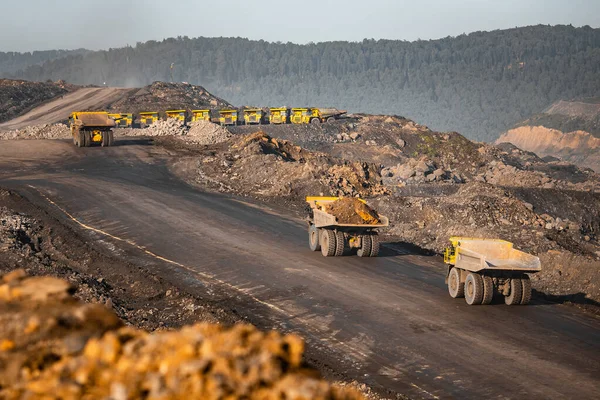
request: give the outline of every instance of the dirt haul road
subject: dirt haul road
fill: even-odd
[[[69,141],[9,141],[0,145],[0,185],[17,189],[73,226],[79,226],[91,244],[110,247],[117,253],[124,247],[138,246],[141,255],[134,261],[176,283],[233,308],[257,326],[298,332],[307,339],[311,362],[378,389],[407,395],[413,398],[600,398],[600,320],[571,307],[539,302],[526,306],[509,307],[502,304],[470,307],[464,301],[448,298],[440,258],[411,255],[384,248],[382,257],[370,259],[354,257],[325,258],[308,250],[305,224],[277,210],[261,208],[233,197],[200,192],[178,181],[165,167],[166,153],[161,148],[122,138],[115,147],[75,149]]]
[[[111,88],[82,88],[37,107],[21,116],[1,124],[0,129],[5,130],[19,129],[29,125],[39,125],[56,123],[67,119],[72,111],[77,110],[98,110],[122,97],[133,89]]]

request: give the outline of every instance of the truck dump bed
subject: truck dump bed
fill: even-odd
[[[115,127],[116,123],[113,119],[109,117],[108,113],[104,112],[77,112],[73,121],[76,126],[85,127],[104,127],[111,128]]]
[[[513,243],[498,239],[482,239],[474,238],[450,237],[454,250],[454,254],[447,253],[445,256],[447,262],[453,264],[457,267],[468,271],[497,270],[527,272],[537,272],[541,270],[540,258],[513,248]]]
[[[349,224],[339,223],[336,217],[322,210],[326,204],[331,203],[339,199],[339,197],[330,197],[310,196],[305,199],[312,209],[314,220],[314,225],[318,228],[346,227],[351,228],[374,228],[387,227],[389,224],[389,220],[386,216],[379,215],[379,223],[375,224],[370,224],[366,223],[360,224]]]

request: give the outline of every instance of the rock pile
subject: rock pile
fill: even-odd
[[[205,145],[217,144],[228,140],[232,135],[228,130],[218,125],[211,122],[201,120],[203,121],[197,121],[191,124],[189,130],[184,138],[188,142]]]
[[[31,126],[16,130],[6,131],[0,131],[0,140],[9,140],[32,139],[69,139],[72,137],[68,126],[64,124],[51,124]]]
[[[0,397],[4,399],[77,399],[108,398],[117,400],[136,399],[236,399],[240,398],[263,399],[298,399],[356,400],[364,398],[353,390],[330,385],[303,364],[304,343],[299,337],[272,332],[264,333],[249,325],[239,325],[229,328],[218,325],[202,324],[186,327],[179,330],[150,333],[123,326],[120,320],[102,305],[78,303],[69,293],[73,290],[67,282],[52,277],[27,277],[23,271],[19,270],[1,277],[0,283]]]
[[[376,211],[357,198],[344,197],[326,205],[325,204],[324,211],[336,217],[338,223],[347,224],[368,224],[372,225],[380,222],[379,216]]]
[[[181,136],[187,134],[187,128],[185,124],[181,121],[176,119],[171,118],[164,120],[158,120],[148,127],[144,129],[140,129],[140,131],[135,133],[139,136]]]

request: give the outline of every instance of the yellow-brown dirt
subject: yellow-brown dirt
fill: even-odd
[[[331,385],[320,379],[317,373],[303,365],[304,342],[296,335],[283,335],[275,331],[264,333],[249,325],[236,325],[228,329],[220,325],[200,324],[176,330],[151,333],[125,326],[114,314],[103,306],[78,302],[71,295],[72,288],[67,282],[51,277],[29,277],[19,270],[4,276],[0,282],[0,398],[5,399],[232,399],[363,399],[355,390]]]
[[[337,218],[338,223],[347,224],[367,224],[371,225],[380,223],[379,216],[376,211],[372,209],[366,204],[356,198],[345,197],[328,204],[324,207],[326,212],[333,215]]]

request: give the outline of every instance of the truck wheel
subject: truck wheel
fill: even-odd
[[[482,277],[477,273],[471,272],[467,275],[464,286],[465,284],[464,293],[466,302],[470,305],[478,305],[482,303],[484,293],[484,286]]]
[[[532,293],[531,284],[531,283],[530,279],[528,275],[524,275],[521,279],[522,292],[520,304],[522,305],[526,305],[530,302]]]
[[[347,248],[350,246],[347,246],[347,241],[342,231],[337,231],[335,232],[336,236],[336,245],[335,256],[343,256],[346,252],[347,254]]]
[[[361,247],[358,249],[357,254],[360,257],[370,257],[372,244],[371,237],[370,235],[361,235]]]
[[[452,298],[459,298],[464,297],[464,283],[460,283],[460,270],[454,266],[449,272],[448,281],[448,289],[449,293]]]
[[[371,246],[370,257],[377,257],[380,249],[380,243],[379,238],[376,232],[373,232],[370,237],[371,241]]]
[[[333,117],[328,117],[326,120],[327,123],[330,123],[335,121],[335,118]]]
[[[108,145],[110,146],[114,146],[115,142],[115,135],[113,131],[108,131]]]
[[[482,303],[480,304],[486,305],[490,304],[492,302],[494,293],[494,286],[492,277],[485,275],[482,276],[483,284],[483,296]]]
[[[101,145],[103,147],[108,147],[109,145],[109,136],[107,131],[103,131],[105,132],[102,132],[102,136]]]
[[[79,131],[78,134],[78,147],[86,147],[85,132],[81,131]]]
[[[85,147],[90,147],[91,145],[91,134],[86,131],[82,131],[83,141],[84,144],[82,145]]]
[[[323,256],[327,257],[334,256],[336,251],[336,237],[335,232],[329,229],[321,229],[320,238],[321,251]]]
[[[508,296],[505,296],[505,303],[508,305],[517,305],[521,303],[522,297],[522,280],[518,278],[511,278],[509,283],[510,287],[510,292]]]
[[[319,234],[319,230],[314,224],[310,224],[308,231],[309,239],[309,246],[312,251],[317,251],[321,250]]]
[[[313,124],[320,124],[321,122],[319,118],[314,118],[310,120],[310,123]]]

